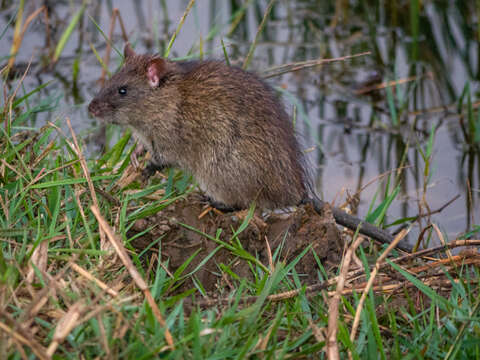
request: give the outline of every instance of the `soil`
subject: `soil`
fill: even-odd
[[[270,268],[271,255],[279,251],[276,260],[287,264],[294,260],[307,247],[311,247],[294,267],[305,285],[318,281],[318,266],[313,251],[326,269],[338,265],[343,251],[343,239],[329,208],[322,215],[317,214],[309,204],[288,212],[263,214],[255,212],[248,225],[238,236],[238,240],[243,248],[258,259],[265,267]],[[213,251],[219,247],[218,243],[211,239],[182,225],[185,224],[213,237],[221,229],[220,240],[227,243],[232,242],[232,234],[237,231],[247,215],[248,210],[231,213],[222,213],[215,209],[208,210],[208,206],[197,192],[177,201],[155,215],[137,221],[133,227],[131,236],[153,226],[153,229],[135,240],[133,246],[140,251],[146,248],[151,242],[161,238],[160,249],[152,247],[151,251],[160,252],[162,262],[168,265],[168,272],[173,273],[193,255],[197,254],[182,273],[187,274],[192,271]],[[204,264],[194,274],[196,281],[200,282],[207,293],[218,293],[219,289],[233,288],[232,279],[226,276],[220,277],[220,264],[226,265],[240,278],[253,279],[252,264],[222,247]],[[194,287],[191,275],[173,292],[182,292]],[[271,249],[269,253],[267,243]]]

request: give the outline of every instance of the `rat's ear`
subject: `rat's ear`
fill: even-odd
[[[167,71],[167,66],[166,61],[162,58],[153,58],[148,64],[146,74],[148,81],[149,85],[153,87],[159,87],[160,81],[165,75]]]
[[[124,55],[125,59],[129,58],[130,57],[137,55],[131,47],[129,43],[127,42],[124,48]]]

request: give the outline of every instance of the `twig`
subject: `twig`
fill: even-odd
[[[384,261],[389,253],[395,248],[396,244],[400,241],[406,236],[410,229],[406,230],[403,230],[396,236],[394,240],[381,255],[377,260],[374,268],[370,275],[370,277],[359,301],[357,306],[350,336],[350,341],[354,342],[359,323],[360,323],[360,318],[365,300],[367,295],[370,290],[381,267],[381,265]],[[349,359],[353,358],[350,350],[348,353]]]
[[[480,240],[455,240],[444,246],[439,246],[432,248],[422,250],[396,258],[391,260],[391,262],[396,263],[400,263],[436,253],[440,251],[444,251],[446,248],[450,249],[462,246],[473,246],[480,245]],[[350,278],[354,278],[360,276],[365,273],[364,269],[359,269],[361,270],[357,270],[350,274]],[[390,266],[387,262],[380,265],[380,269]]]
[[[395,259],[391,262],[397,263],[413,259],[419,257],[430,255],[446,249],[451,249],[462,246],[476,246],[480,245],[480,240],[454,240],[444,245],[442,245],[435,247],[418,251],[414,253],[405,255],[401,257]],[[388,264],[384,264],[385,267]]]
[[[23,6],[20,6],[17,15],[17,22],[15,28],[12,45],[10,52],[10,58],[7,65],[7,72],[12,67],[14,63],[16,58],[16,54],[20,47],[23,40],[24,35],[29,25],[35,18],[40,12],[45,10],[45,7],[43,6],[37,9],[31,14],[28,17],[22,27],[22,21],[21,17],[23,16]]]
[[[123,38],[125,42],[128,42],[128,38],[123,21],[118,8],[114,8],[112,11],[112,15],[110,23],[109,34],[108,41],[106,41],[106,48],[105,57],[103,62],[106,66],[102,66],[102,72],[99,81],[102,86],[103,86],[107,72],[108,66],[110,61],[110,57],[113,38],[113,33],[115,26],[117,17],[118,18]]]
[[[106,354],[106,358],[111,358],[109,343],[107,339],[107,336],[104,324],[102,317],[101,317],[99,313],[96,317],[97,323],[98,328],[99,328],[101,343],[103,347]]]
[[[118,296],[118,292],[113,289],[106,284],[102,281],[96,278],[87,271],[75,263],[71,261],[70,263],[70,267],[80,275],[89,280],[96,283],[98,287],[99,287],[106,292],[112,296]]]
[[[78,143],[75,133],[73,129],[69,118],[67,116],[66,121],[71,133],[74,144],[74,148],[76,152],[78,157],[89,188],[93,203],[97,207],[99,207],[98,201],[96,195],[95,189],[92,181],[90,175],[86,161],[82,151]]]
[[[57,323],[53,337],[53,338],[47,350],[47,353],[50,359],[58,347],[76,326],[78,325],[77,322],[81,317],[82,314],[85,309],[85,306],[81,300],[70,306],[68,310]]]
[[[376,90],[383,89],[388,87],[392,87],[397,85],[413,81],[415,81],[422,78],[427,77],[431,79],[434,77],[432,72],[429,72],[421,76],[413,76],[397,80],[394,80],[377,84],[359,89],[355,91],[355,95],[360,95]]]
[[[351,246],[350,246],[345,255],[342,264],[339,277],[338,275],[337,287],[335,293],[331,299],[329,305],[328,327],[326,343],[327,348],[326,351],[328,360],[336,360],[340,358],[337,339],[338,325],[339,304],[346,279],[351,260],[357,248],[365,238],[362,236],[358,236]]]
[[[441,244],[444,246],[446,246],[446,242],[442,233],[438,227],[435,223],[432,223],[432,226],[436,232]],[[450,250],[451,249],[446,248],[445,251],[448,257],[449,258],[451,259],[452,258],[452,254]]]
[[[47,354],[45,349],[41,345],[36,342],[31,334],[27,334],[23,335],[8,326],[2,322],[0,322],[0,329],[9,335],[16,341],[20,342],[20,343],[28,346],[32,349],[33,353],[41,359],[51,359]],[[4,317],[7,315],[0,310],[0,317]]]
[[[109,193],[98,187],[94,187],[95,191],[97,192],[108,201],[116,206],[121,206],[121,202],[116,198],[109,194]]]
[[[335,58],[319,59],[305,61],[287,64],[272,68],[265,71],[267,73],[262,76],[265,80],[266,79],[273,77],[282,75],[286,73],[294,72],[313,67],[325,64],[336,62],[343,61],[358,57],[369,55],[372,53],[370,52],[362,52],[362,53],[344,56]]]
[[[265,239],[267,255],[268,259],[270,272],[273,273],[275,270],[271,249],[267,236],[265,234]]]
[[[423,214],[419,214],[415,216],[411,221],[410,219],[410,223],[413,223],[422,218],[433,215],[434,214],[442,212],[444,209],[450,205],[459,198],[460,198],[460,194],[458,194],[438,208],[429,212],[430,213]]]
[[[75,133],[73,129],[69,118],[67,116],[66,121],[71,133],[73,141],[74,146],[72,147],[76,152],[79,159],[82,170],[87,181],[88,186],[93,203],[93,205],[99,208],[99,205],[94,186],[92,181],[90,175],[86,161],[82,151],[78,143]],[[105,235],[101,229],[99,233],[102,245],[105,242]],[[80,205],[80,200],[78,197],[79,207]]]
[[[116,15],[119,9],[115,8],[112,11],[112,16],[110,21],[109,34],[108,41],[106,42],[105,57],[103,61],[105,65],[102,69],[101,75],[99,81],[101,85],[102,86],[103,86],[107,72],[110,60],[110,56],[112,44],[111,44],[113,36],[113,32],[115,27],[116,19]]]
[[[409,269],[409,272],[416,274],[431,269],[441,266],[450,265],[454,266],[461,265],[465,265],[476,264],[480,263],[480,254],[474,257],[469,259],[468,256],[462,255],[458,255],[450,257],[445,259],[441,259],[434,262],[425,264],[425,265],[412,268]]]
[[[371,289],[376,293],[394,294],[396,291],[405,289],[410,288],[415,288],[416,285],[407,280],[401,282],[392,284],[380,285],[374,285]],[[458,279],[447,279],[429,278],[423,281],[423,283],[428,286],[434,288],[447,287],[451,287],[453,282],[457,284],[461,281]],[[364,290],[364,286],[360,287],[357,287],[346,289],[342,292],[342,295],[350,295],[354,293],[358,293]],[[473,284],[478,284],[478,281],[473,280],[468,283]]]
[[[122,243],[113,230],[100,213],[99,208],[92,204],[91,210],[97,219],[100,228],[104,231],[114,248],[117,254],[129,272],[132,278],[136,284],[143,293],[155,316],[160,325],[165,328],[164,337],[171,350],[175,349],[172,336],[162,315],[155,301],[152,296],[147,284],[134,265]]]
[[[433,248],[423,250],[402,256],[392,260],[393,263],[399,263],[415,259],[416,258],[433,254],[448,248],[450,249],[463,246],[476,246],[480,245],[480,240],[456,240],[449,243],[445,246],[440,246]],[[266,301],[276,302],[295,297],[301,292],[309,293],[310,294],[326,289],[338,281],[338,276],[324,282],[311,285],[301,289],[297,289],[267,296]],[[204,300],[197,302],[197,305],[207,307],[218,305],[229,305],[234,300],[229,298],[223,298],[219,299],[214,299]],[[240,298],[240,304],[250,304],[256,302],[258,299],[257,295]],[[348,274],[348,280],[356,278],[364,274],[365,270],[361,268],[360,270],[356,270]],[[379,269],[390,266],[388,263],[379,264]]]

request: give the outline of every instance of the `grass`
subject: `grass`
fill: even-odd
[[[449,241],[434,223],[422,228],[422,235],[439,238],[445,246],[407,256],[391,248],[372,246],[354,234],[349,235],[342,262],[332,268],[310,247],[305,247],[286,263],[282,245],[271,249],[268,263],[262,261],[259,254],[248,250],[241,239],[254,225],[254,205],[234,227],[216,229],[213,234],[187,224],[177,224],[212,244],[209,254],[194,252],[179,266],[172,268],[169,259],[158,260],[169,245],[161,234],[141,250],[133,243],[158,228],[158,224],[144,226],[141,232],[133,231],[138,225],[189,197],[193,191],[192,178],[173,169],[143,185],[130,165],[131,135],[127,130],[104,154],[85,159],[85,146],[73,131],[64,133],[64,117],[38,128],[30,126],[33,115],[57,108],[57,99],[43,95],[51,83],[44,83],[29,91],[23,90],[23,78],[18,77],[13,83],[4,83],[5,95],[1,110],[0,127],[0,346],[7,359],[47,358],[66,359],[89,358],[196,358],[262,358],[273,359],[335,357],[336,349],[342,358],[362,359],[379,358],[480,359],[479,270],[478,254],[474,249],[452,254],[451,249],[480,245],[479,240]],[[399,170],[377,187],[378,201],[373,201],[367,220],[383,222],[390,206],[400,191],[406,149]],[[478,116],[473,93],[467,85],[458,102],[465,143],[471,150],[477,146]],[[425,194],[431,180],[435,161],[435,126],[424,144],[413,144],[421,155],[421,189]],[[405,118],[407,95],[400,100],[392,85],[387,87],[385,105],[390,115],[389,127],[396,128]],[[206,290],[199,272],[222,251],[230,254],[232,261],[216,262],[214,274],[220,284],[213,294]],[[316,260],[316,277],[306,286],[305,275],[297,271],[297,265],[309,254]],[[417,48],[419,1],[412,1],[411,31]],[[79,19],[75,15],[61,39],[71,35]],[[389,219],[389,223],[410,224],[411,218]],[[247,274],[239,274],[235,265],[239,262],[246,264]],[[227,26],[237,26],[243,7]],[[56,48],[61,62],[62,40]],[[253,54],[259,34],[250,48]],[[411,48],[417,57],[422,50]],[[358,267],[350,264],[356,256]],[[111,247],[116,240],[120,250]],[[227,56],[224,45],[221,50]]]

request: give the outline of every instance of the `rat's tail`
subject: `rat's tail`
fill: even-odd
[[[389,233],[372,224],[348,214],[344,211],[335,207],[331,207],[332,213],[334,218],[337,223],[350,229],[350,230],[355,231],[359,228],[359,232],[364,235],[372,238],[383,243],[391,244],[394,239],[394,237]],[[301,202],[311,204],[317,213],[321,214],[327,203],[319,199],[315,194],[311,194],[311,197],[305,199]],[[396,247],[403,251],[412,252],[412,247],[404,243],[399,243]]]

